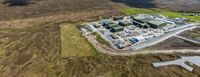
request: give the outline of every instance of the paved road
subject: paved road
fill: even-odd
[[[195,43],[200,44],[200,43],[194,40],[188,39],[184,37],[176,35],[177,36],[173,36],[177,38],[178,38],[189,41]]]
[[[200,66],[200,56],[195,56],[183,57],[182,55],[182,58],[178,60],[171,61],[156,63],[152,63],[154,67],[164,66],[171,65],[179,65],[190,71],[194,70],[193,69],[193,68],[189,66],[184,63],[185,62],[187,61],[192,63],[198,66]]]
[[[177,30],[170,32],[164,35],[153,39],[147,42],[137,46],[127,48],[129,49],[127,50],[138,50],[144,48],[148,46],[154,45],[167,39],[182,32],[186,30],[196,28],[196,26],[190,26],[182,28],[181,28]],[[191,25],[193,25],[192,23]]]

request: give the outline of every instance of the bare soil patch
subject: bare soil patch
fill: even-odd
[[[168,39],[155,45],[147,47],[141,50],[163,50],[178,49],[200,49],[200,47],[196,47],[191,45],[191,43],[178,38],[176,38],[172,37]]]
[[[200,42],[200,40],[198,40],[195,39],[199,37],[200,37],[200,28],[196,28],[191,31],[189,30],[183,32],[180,34],[178,35],[185,37],[189,39],[196,40],[196,41],[199,42]]]

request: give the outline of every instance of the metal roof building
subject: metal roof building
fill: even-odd
[[[110,29],[114,27],[118,26],[118,24],[109,24],[108,23],[107,28]]]
[[[123,26],[130,26],[131,24],[131,22],[127,21],[119,21],[119,24]]]
[[[137,17],[137,15],[131,15],[131,18]]]
[[[114,17],[114,20],[117,20],[115,21],[119,20],[123,20],[125,18],[122,16],[117,16],[119,17]]]
[[[146,18],[144,19],[140,19],[136,21],[143,23],[147,23],[149,21],[154,20],[150,18]]]
[[[111,35],[114,39],[118,39],[118,38],[115,34],[111,34]]]
[[[167,23],[160,21],[158,21],[152,20],[148,22],[149,25],[154,28],[160,28],[167,25]]]
[[[136,20],[145,19],[145,17],[140,16],[136,16],[132,18],[134,19],[132,20],[138,21]]]
[[[150,28],[150,25],[146,23],[143,23],[139,25],[142,25],[143,28]]]
[[[104,26],[108,26],[108,24],[113,24],[113,22],[112,21],[108,21],[103,23]]]
[[[100,26],[101,25],[95,24],[94,23],[94,27],[99,28]]]
[[[115,26],[117,27],[113,27],[112,30],[113,32],[117,32],[125,30],[124,29],[124,27],[120,26]]]
[[[136,17],[137,20],[133,21],[133,24],[138,25],[141,27],[145,28],[149,28],[151,26],[147,23],[152,20],[154,19],[141,17]]]

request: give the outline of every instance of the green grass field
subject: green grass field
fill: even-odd
[[[188,19],[192,18],[192,16],[184,16],[181,14],[193,14],[191,13],[180,13],[167,11],[163,10],[153,9],[152,10],[148,9],[143,9],[136,8],[132,9],[129,9],[121,10],[121,12],[126,13],[128,15],[132,15],[144,13],[148,14],[152,14],[153,15],[158,14],[167,16],[171,18],[182,17],[184,17]],[[198,16],[194,18],[191,22],[200,21],[200,16]]]
[[[94,35],[97,35],[97,33],[95,32],[91,33]]]
[[[80,56],[95,56],[99,55],[98,51],[94,48],[92,44],[83,36],[81,32],[79,32],[78,28],[73,24],[61,24],[61,46],[62,56],[65,57],[76,57],[77,55]]]
[[[200,16],[196,16],[192,21],[197,22],[195,21],[200,21]]]
[[[105,40],[99,35],[98,36],[97,34],[96,39],[99,43],[104,44],[110,45],[110,43]]]

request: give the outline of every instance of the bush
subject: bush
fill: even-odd
[[[97,35],[97,33],[95,32],[91,33],[94,35]]]

